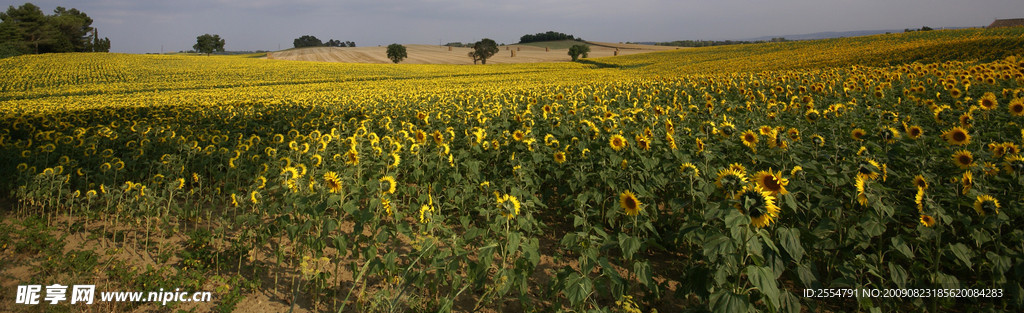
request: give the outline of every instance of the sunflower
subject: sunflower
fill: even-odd
[[[626,216],[635,216],[639,214],[642,209],[642,204],[632,192],[627,190],[620,194],[619,199],[619,204],[624,209]]]
[[[1008,108],[1012,116],[1019,117],[1024,115],[1024,98],[1017,98],[1012,100],[1009,104]]]
[[[972,125],[973,121],[973,117],[971,113],[967,112],[966,112],[962,114],[961,114],[958,120],[962,128],[968,128]]]
[[[998,108],[998,102],[995,95],[990,92],[986,92],[978,101],[978,105],[985,110],[992,110]]]
[[[358,165],[359,163],[359,155],[357,151],[353,149],[350,149],[345,155],[346,164],[353,165]]]
[[[1015,173],[1020,174],[1024,173],[1024,158],[1020,155],[1015,154],[1004,158],[1004,169],[1007,173],[1011,174]]]
[[[923,135],[923,131],[921,127],[919,126],[913,125],[915,126],[910,126],[906,131],[909,138],[915,140],[919,138]]]
[[[970,143],[971,137],[966,130],[960,127],[953,127],[942,134],[944,138],[950,145],[965,145]]]
[[[968,170],[963,173],[963,174],[961,178],[961,184],[963,185],[962,194],[967,194],[968,191],[972,188],[973,184],[973,176],[972,171]]]
[[[928,227],[933,227],[936,223],[937,222],[935,218],[931,216],[923,214],[920,214],[920,222],[923,226]]]
[[[956,88],[952,88],[950,91],[950,95],[954,98],[958,98],[963,95],[962,91]]]
[[[635,138],[638,147],[642,150],[649,150],[650,148],[650,141],[648,137],[640,135],[636,135]]]
[[[851,131],[851,138],[855,140],[861,141],[866,134],[866,133],[863,129],[857,128]]]
[[[790,140],[793,141],[799,141],[801,137],[800,136],[800,132],[798,129],[794,128],[789,128],[791,129],[787,130],[787,136],[788,134]]]
[[[825,143],[825,139],[821,136],[816,134],[811,137],[811,139],[812,143],[817,146],[820,147],[824,147]]]
[[[329,171],[323,175],[323,177],[325,184],[328,188],[331,193],[338,193],[342,191],[342,184],[338,177],[337,173],[333,171]]]
[[[759,186],[748,186],[743,187],[742,191],[736,194],[736,198],[739,202],[737,205],[739,210],[747,215],[751,218],[751,225],[760,228],[770,225],[778,215],[779,209],[774,202],[775,198],[767,191],[762,190]]]
[[[705,149],[705,145],[702,139],[700,138],[695,138],[695,149],[696,154],[701,154]]]
[[[915,187],[920,188],[926,189],[930,186],[924,176],[919,174],[914,177],[913,184]]]
[[[865,179],[876,180],[880,174],[877,172],[881,170],[881,165],[876,161],[872,159],[867,159],[860,163],[858,167],[858,171],[857,176]]]
[[[742,135],[742,140],[744,145],[752,149],[756,149],[756,146],[758,141],[758,137],[753,131],[749,130],[746,130]]]
[[[556,163],[561,164],[565,162],[566,160],[566,155],[564,152],[560,151],[556,152],[555,152],[553,156]]]
[[[520,214],[521,204],[519,200],[514,196],[505,194],[500,197],[498,197],[497,202],[501,208],[505,209],[505,212],[501,212],[502,215],[509,219],[512,219]]]
[[[729,167],[730,170],[733,170],[740,174],[745,176],[747,172],[746,172],[746,167],[738,163],[731,163]]]
[[[817,121],[820,117],[820,112],[814,109],[810,109],[805,112],[804,116],[807,121],[813,123]]]
[[[394,194],[397,185],[395,180],[392,176],[388,175],[383,177],[379,181],[383,184],[381,187],[382,193],[387,194]]]
[[[962,169],[966,169],[973,165],[974,161],[973,154],[969,151],[963,150],[959,150],[952,155],[955,164]]]
[[[899,132],[895,129],[891,127],[882,127],[879,132],[880,137],[888,143],[891,144],[896,142],[896,140],[900,138]]]
[[[748,182],[746,176],[743,172],[732,169],[721,169],[718,173],[715,183],[717,187],[729,191],[738,190]]]
[[[513,139],[516,141],[521,141],[523,140],[525,136],[524,132],[520,130],[516,130],[513,134]]]
[[[915,196],[915,203],[917,206],[918,211],[921,212],[923,211],[923,201],[924,195],[925,193],[924,188],[918,187]]]
[[[681,173],[685,176],[695,177],[699,177],[699,171],[695,166],[695,165],[689,162],[686,162],[681,165],[679,169]]]
[[[999,213],[998,209],[1001,207],[998,200],[988,195],[981,195],[976,198],[973,206],[976,212],[981,215],[985,216],[989,214],[997,214]]]
[[[619,151],[626,147],[627,143],[626,139],[622,136],[618,134],[611,136],[610,140],[609,141],[610,146],[616,151]]]
[[[857,201],[863,206],[867,205],[868,200],[866,196],[865,183],[864,178],[858,175],[855,179],[855,183],[857,194]]]
[[[286,166],[286,167],[282,169],[282,175],[287,175],[286,179],[294,179],[298,177],[299,177],[299,175],[298,170],[294,167],[290,166]],[[194,179],[195,178],[199,176],[193,175]]]
[[[785,187],[789,184],[788,179],[781,177],[781,171],[776,173],[770,169],[767,171],[760,171],[754,174],[753,180],[759,188],[770,193],[773,196],[784,195],[788,193]]]

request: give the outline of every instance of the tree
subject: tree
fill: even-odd
[[[590,51],[589,45],[586,45],[579,44],[571,46],[568,52],[572,59],[572,61],[577,61],[581,54],[583,58],[587,58]]]
[[[399,63],[400,62],[407,57],[407,51],[405,46],[396,43],[392,43],[387,48],[387,57],[395,63]]]
[[[92,52],[98,50],[93,47],[98,43],[106,43],[107,49],[101,51],[109,51],[109,39],[99,40],[95,34],[96,29],[90,26],[94,21],[83,12],[73,8],[56,7],[53,15],[45,15],[39,7],[29,3],[17,7],[11,6],[4,12],[0,12],[0,55],[9,56],[28,53]]]
[[[314,47],[323,46],[323,42],[319,39],[314,36],[310,35],[304,35],[298,38],[293,41],[293,45],[295,48],[310,47]]]
[[[44,48],[55,41],[56,31],[51,24],[47,23],[47,18],[39,7],[29,3],[27,3],[19,7],[10,6],[6,12],[0,14],[0,19],[5,26],[2,35],[6,38],[0,38],[5,42],[13,42],[14,47],[24,53],[40,53],[40,45]]]
[[[496,42],[488,38],[485,38],[473,44],[473,51],[468,54],[474,61],[474,65],[479,60],[482,64],[486,64],[486,60],[498,52],[499,50]]]
[[[220,38],[219,35],[205,34],[197,37],[197,43],[193,47],[194,50],[201,53],[205,53],[209,56],[212,52],[222,52],[226,50],[224,50],[225,40]]]
[[[350,41],[345,41],[345,46],[350,47],[356,47],[356,44],[354,42]]]
[[[50,50],[54,52],[87,52],[93,50],[90,46],[92,37],[91,33],[94,29],[91,25],[93,20],[84,13],[78,10],[73,8],[69,10],[63,7],[57,7],[54,11],[54,15],[48,17],[49,22],[58,34]]]

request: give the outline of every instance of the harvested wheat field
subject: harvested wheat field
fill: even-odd
[[[294,49],[268,53],[268,58],[286,60],[355,63],[392,63],[386,56],[386,46],[377,46],[375,47],[318,47]],[[555,49],[551,48],[545,49],[544,43],[533,43],[526,45],[515,45],[499,46],[500,51],[486,61],[490,64],[531,63],[546,62],[566,62],[571,60],[568,54],[568,48]],[[462,47],[453,47],[430,45],[406,45],[409,57],[401,62],[408,64],[473,64],[473,60],[466,55],[473,49]],[[675,49],[677,47],[630,44],[621,44],[597,42],[585,42],[591,47],[590,58],[614,56],[617,48],[619,52],[618,55],[625,55]],[[560,42],[552,42],[552,46],[563,47],[567,44]]]

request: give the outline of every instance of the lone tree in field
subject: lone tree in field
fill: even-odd
[[[201,53],[205,53],[209,56],[212,52],[224,52],[225,40],[220,38],[219,35],[205,34],[197,37],[197,43],[193,47],[194,50]]]
[[[581,55],[583,58],[587,58],[590,51],[589,46],[585,45],[574,45],[569,49],[568,54],[572,59],[572,61],[577,61]]]
[[[293,40],[293,44],[294,48],[311,47],[315,47],[324,46],[323,42],[315,36],[309,35],[304,35],[300,37]]]
[[[407,51],[405,46],[396,43],[392,43],[387,48],[387,57],[395,63],[399,63],[400,62],[407,57]]]
[[[474,65],[479,60],[482,64],[486,64],[486,60],[498,52],[499,50],[496,42],[488,38],[485,38],[477,42],[472,45],[473,51],[469,52],[468,56],[474,59]]]

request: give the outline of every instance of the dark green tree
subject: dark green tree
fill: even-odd
[[[478,60],[482,64],[486,64],[486,60],[491,57],[499,51],[497,44],[493,39],[485,38],[473,44],[473,51],[468,54],[474,61],[474,65]]]
[[[387,48],[387,57],[395,63],[399,63],[400,62],[407,57],[407,50],[405,46],[396,43],[392,43]]]
[[[314,36],[310,35],[304,35],[300,37],[293,40],[293,45],[295,48],[310,47],[318,47],[324,45],[322,41]]]
[[[54,11],[54,15],[48,17],[48,23],[52,25],[59,35],[55,37],[55,39],[50,48],[50,52],[88,52],[93,50],[90,46],[92,42],[91,34],[94,29],[91,25],[93,21],[90,17],[83,12],[73,8],[69,10],[63,7],[57,7]]]
[[[577,61],[581,55],[583,58],[587,58],[591,48],[587,45],[578,44],[580,45],[574,45],[569,48],[568,54],[572,59],[572,61]]]
[[[47,23],[47,18],[38,6],[30,3],[27,3],[18,7],[10,6],[6,12],[0,14],[0,19],[4,25],[0,30],[0,40],[5,43],[10,43],[14,49],[22,53],[40,53],[41,50],[45,51],[47,45],[52,44],[55,40],[57,33],[51,24]]]
[[[205,34],[197,37],[197,43],[193,47],[194,50],[201,53],[205,53],[209,56],[212,52],[222,52],[226,50],[224,50],[225,40],[220,38],[219,35]]]

